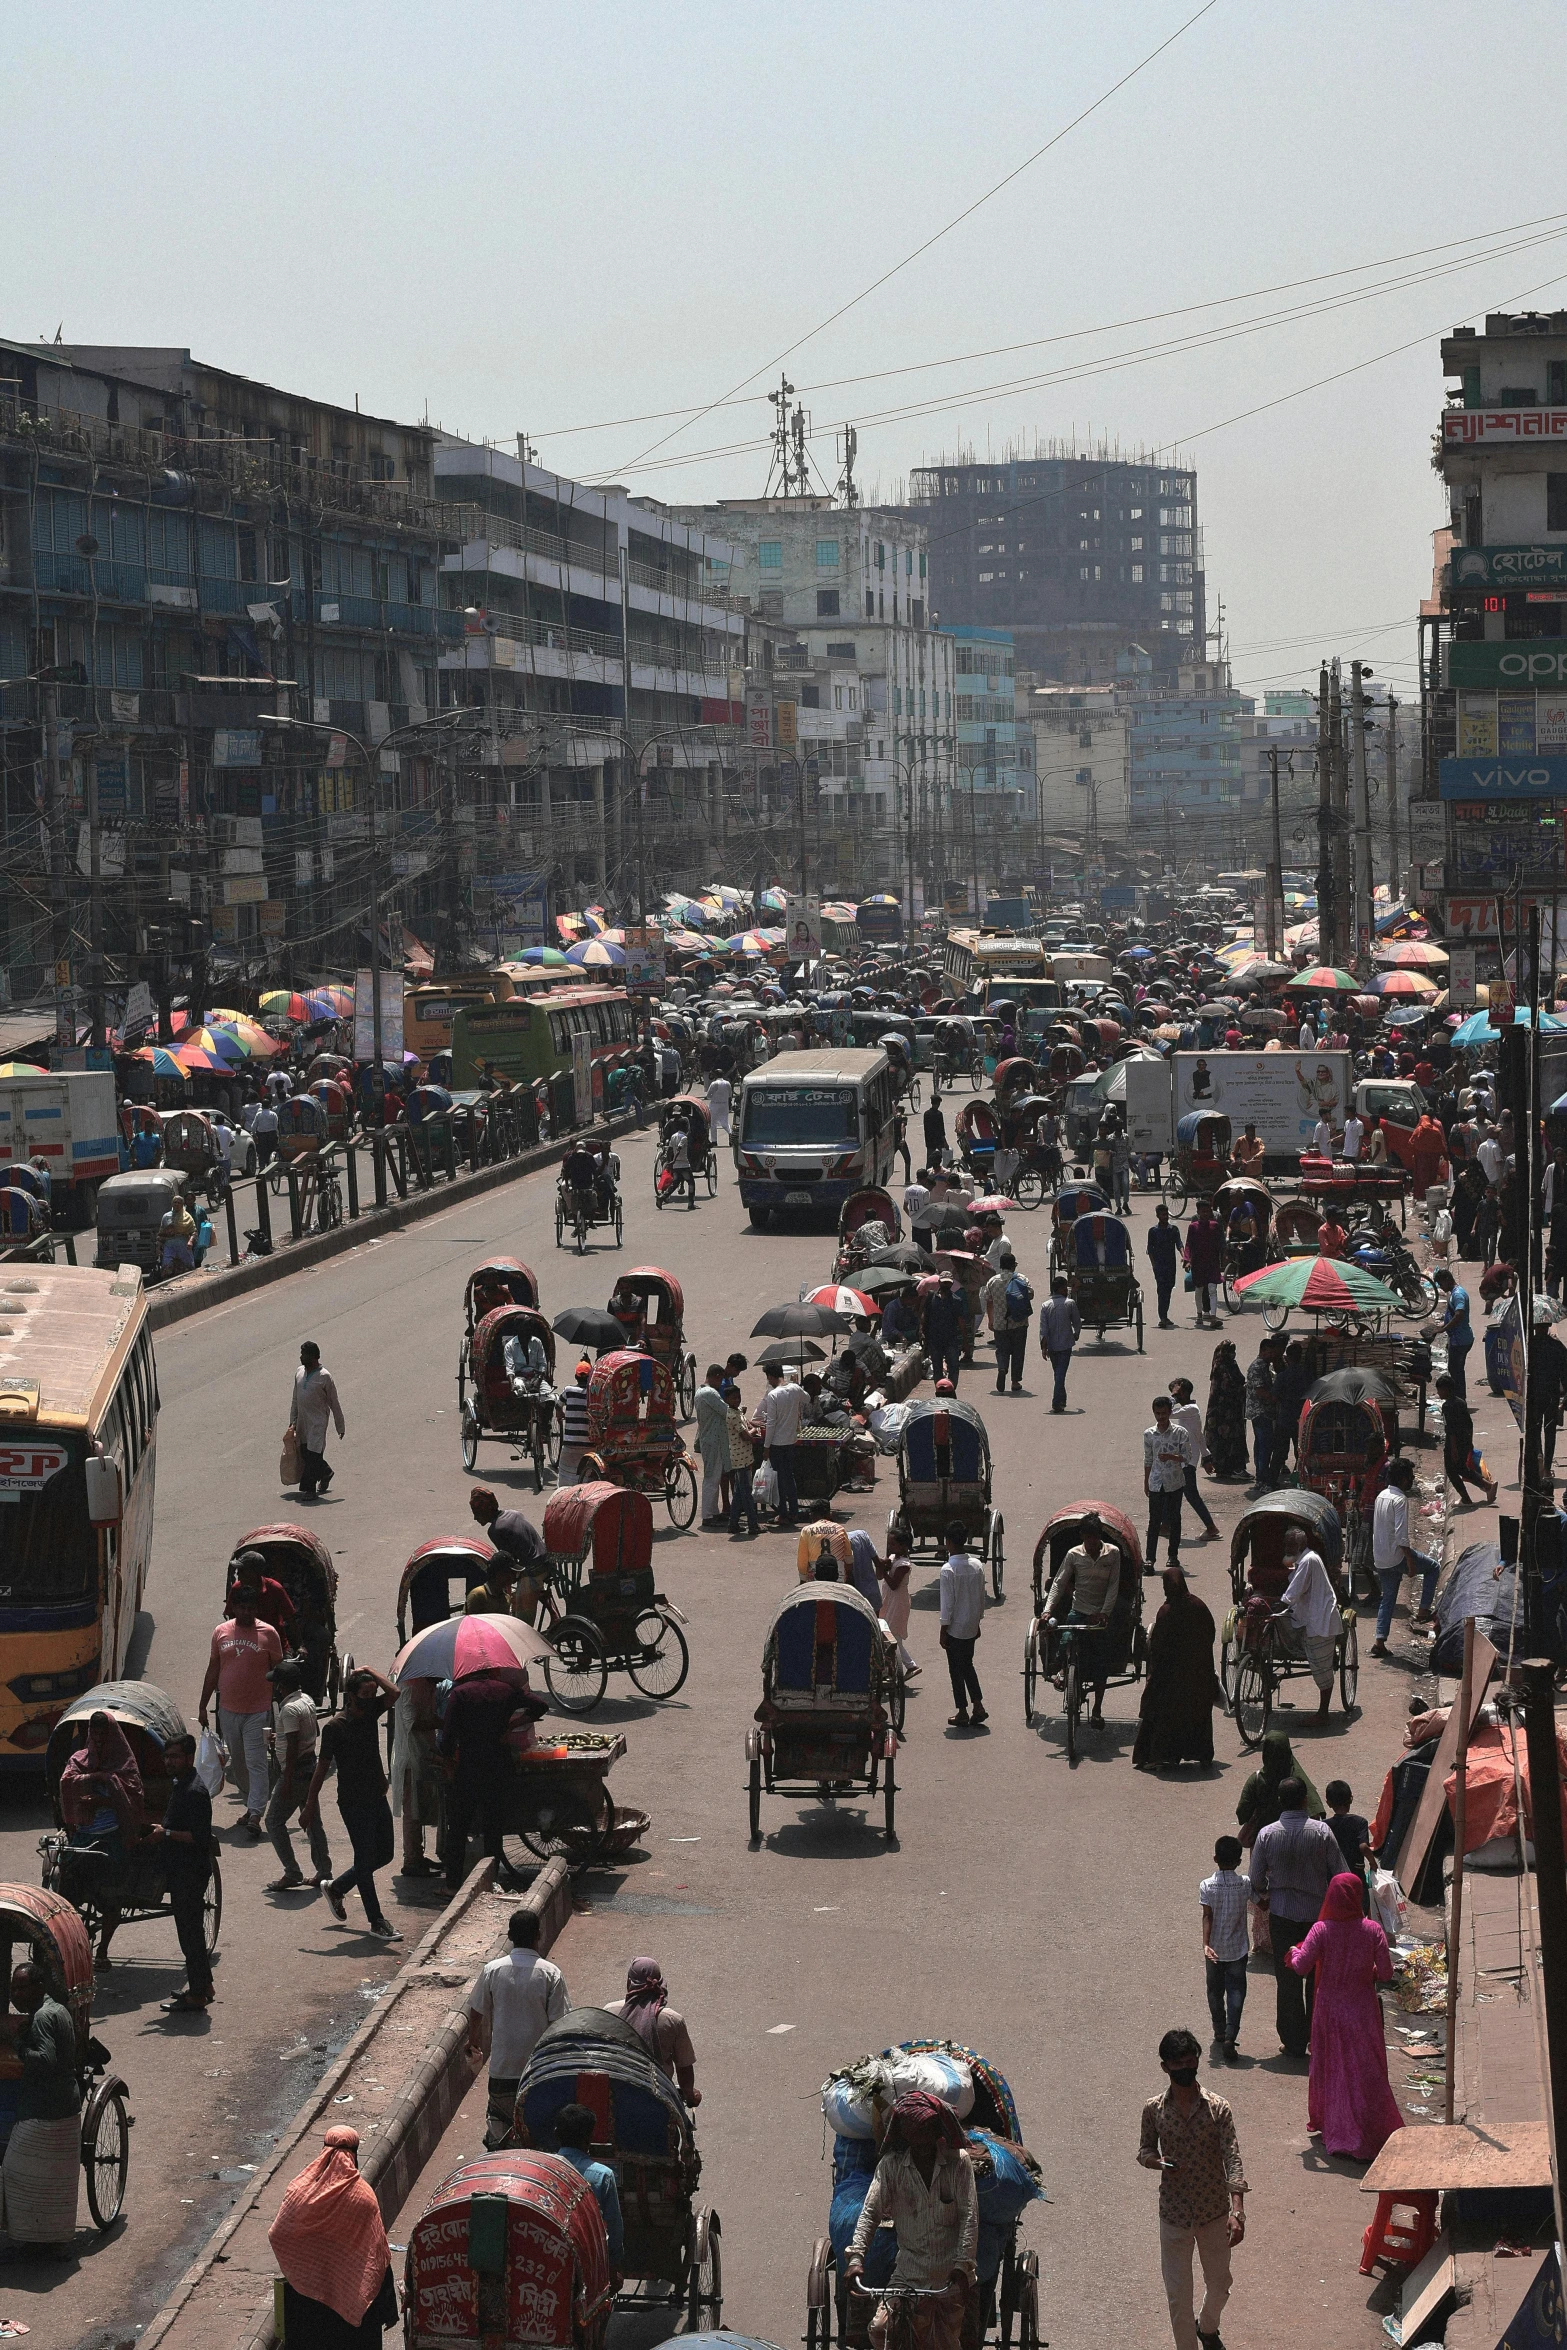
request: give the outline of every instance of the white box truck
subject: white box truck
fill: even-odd
[[[1180,1118],[1207,1108],[1229,1117],[1235,1138],[1252,1122],[1270,1160],[1294,1160],[1307,1145],[1320,1116],[1340,1130],[1352,1090],[1351,1056],[1342,1050],[1301,1053],[1292,1048],[1282,1053],[1178,1052],[1159,1062],[1139,1060],[1127,1064],[1126,1103],[1129,1138],[1134,1151],[1170,1153]]]
[[[69,1229],[90,1226],[98,1182],[121,1171],[114,1073],[110,1070],[0,1077],[0,1185],[4,1184],[6,1167],[36,1162],[50,1173],[53,1222]]]

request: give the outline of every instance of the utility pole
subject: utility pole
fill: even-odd
[[[1269,749],[1271,792],[1272,856],[1267,875],[1267,953],[1270,961],[1279,961],[1282,955],[1282,940],[1279,934],[1279,918],[1283,900],[1278,748],[1274,743]]]
[[[623,739],[636,792],[637,854],[637,922],[646,921],[646,875],[642,764],[640,754],[634,752],[631,734],[632,665],[629,625],[629,559],[627,546],[621,545],[618,550],[622,632]]]
[[[1375,933],[1375,892],[1363,681],[1373,673],[1362,663],[1354,660],[1351,665],[1351,748],[1356,796],[1356,889],[1357,921],[1353,944],[1356,963],[1363,967],[1368,960]]]
[[[1335,947],[1331,959],[1336,965],[1348,962],[1353,936],[1353,912],[1351,846],[1348,806],[1348,769],[1345,749],[1342,680],[1340,662],[1336,656],[1330,669],[1330,771],[1332,779],[1332,850]]]
[[[1547,2104],[1553,2141],[1552,2167],[1557,2240],[1563,2231],[1563,2191],[1567,2173],[1567,1897],[1560,1804],[1542,1794],[1532,1805],[1535,1849],[1534,1889],[1539,1923],[1539,1952],[1547,2068]],[[1553,1668],[1549,1661],[1528,1660],[1521,1667],[1527,1747],[1532,1788],[1554,1794],[1559,1768],[1555,1734]]]
[[[1387,698],[1387,717],[1385,747],[1386,787],[1388,802],[1389,842],[1388,884],[1391,902],[1396,902],[1400,894],[1401,869],[1397,788],[1398,704],[1390,691]]]
[[[71,1046],[75,1041],[71,983],[71,938],[68,899],[64,790],[59,743],[59,688],[52,680],[42,685],[46,817],[49,841],[51,925],[56,1040]]]
[[[89,912],[87,988],[91,1046],[102,1049],[106,1041],[103,942],[103,891],[96,751],[87,763],[87,805],[89,844]]]

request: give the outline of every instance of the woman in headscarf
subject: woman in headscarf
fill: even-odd
[[[107,1711],[97,1710],[89,1718],[85,1745],[70,1756],[61,1774],[60,1799],[62,1816],[72,1844],[105,1852],[94,1886],[101,1922],[99,1942],[94,1955],[95,1972],[110,1968],[109,1946],[120,1919],[120,1906],[114,1896],[122,1885],[129,1847],[139,1840],[146,1827],[144,1789],[136,1759],[122,1729]]]
[[[1207,1448],[1203,1465],[1211,1476],[1222,1478],[1248,1475],[1247,1432],[1245,1414],[1245,1377],[1240,1371],[1233,1342],[1223,1340],[1215,1347],[1211,1362],[1208,1401],[1204,1421],[1204,1435]]]
[[[1132,1757],[1135,1769],[1154,1770],[1189,1760],[1209,1766],[1213,1760],[1212,1712],[1220,1692],[1214,1665],[1215,1624],[1208,1607],[1192,1594],[1179,1567],[1171,1567],[1163,1575],[1165,1599],[1156,1616],[1148,1640],[1146,1678],[1140,1706],[1140,1721]]]
[[[1317,1922],[1286,1959],[1297,1975],[1315,1974],[1308,2097],[1308,2129],[1322,2139],[1324,2151],[1362,2162],[1372,2161],[1393,2132],[1403,2126],[1403,2117],[1389,2084],[1384,2024],[1376,1985],[1392,1979],[1392,1960],[1382,1926],[1363,1914],[1362,1880],[1347,1871],[1332,1878]]]
[[[357,2170],[358,2133],[340,2125],[325,2133],[323,2152],[290,2183],[268,2235],[284,2283],[284,2330],[290,2350],[371,2350],[397,2321],[398,2307],[387,2237],[376,2195]]]
[[[665,2074],[676,2081],[687,2104],[693,2108],[702,2102],[694,2080],[694,2049],[683,2015],[668,2006],[668,1992],[658,1960],[648,1957],[636,1957],[628,1968],[625,1998],[607,2010],[630,2024]]]

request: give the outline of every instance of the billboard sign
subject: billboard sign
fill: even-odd
[[[1472,946],[1454,946],[1449,949],[1448,981],[1449,1007],[1453,1010],[1471,1010],[1477,1007],[1476,949]]]
[[[380,975],[382,1061],[395,1064],[401,1062],[404,1049],[403,1032],[404,983],[401,971],[382,970]],[[373,1001],[370,970],[362,968],[355,973],[354,1052],[357,1061],[368,1063],[375,1059]]]
[[[625,932],[625,956],[624,977],[628,991],[661,992],[665,981],[665,944],[662,932],[652,925],[627,925]]]
[[[1542,638],[1515,642],[1454,642],[1447,648],[1448,682],[1453,688],[1486,690],[1567,689],[1567,639]],[[1567,540],[1558,547],[1536,551],[1561,557],[1563,578],[1567,581]]]
[[[1520,590],[1567,587],[1567,542],[1524,544],[1456,548],[1451,558],[1450,578],[1453,589]],[[1499,654],[1519,649],[1502,644],[1452,645],[1449,658]],[[1460,678],[1454,669],[1450,683],[1470,682]],[[1472,682],[1497,682],[1477,676]]]
[[[791,900],[787,920],[786,952],[790,961],[810,961],[820,956],[822,939],[821,898],[812,896]]]
[[[1439,767],[1439,789],[1442,800],[1482,802],[1488,800],[1567,799],[1567,754],[1443,757]]]
[[[1444,410],[1441,420],[1441,438],[1444,449],[1460,450],[1479,446],[1520,448],[1535,444],[1567,446],[1567,408],[1485,408]],[[1465,556],[1525,551],[1514,549],[1465,549],[1454,551],[1455,585],[1457,565]]]

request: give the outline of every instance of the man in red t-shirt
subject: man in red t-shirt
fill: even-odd
[[[272,1693],[268,1675],[282,1657],[282,1641],[274,1626],[259,1619],[253,1599],[241,1588],[233,1596],[234,1615],[216,1625],[199,1705],[199,1725],[208,1728],[211,1699],[217,1696],[220,1734],[229,1752],[229,1771],[245,1809],[245,1825],[252,1835],[260,1837],[268,1781],[265,1734],[271,1715]]]
[[[293,1603],[284,1587],[265,1573],[265,1555],[253,1550],[243,1552],[235,1559],[226,1614],[233,1616],[237,1597],[242,1593],[248,1596],[259,1619],[270,1624],[278,1631],[286,1652],[296,1645],[297,1618]]]

